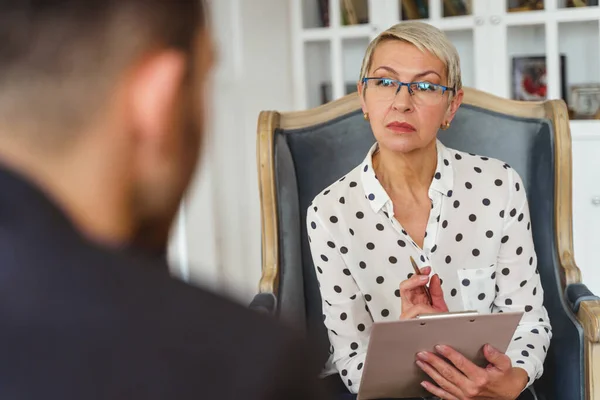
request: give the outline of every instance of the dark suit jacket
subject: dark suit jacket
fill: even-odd
[[[166,264],[125,249],[108,249],[89,241],[80,234],[56,205],[38,189],[17,175],[2,168],[0,172],[0,399],[19,399],[320,399],[315,386],[318,369],[308,369],[305,346],[273,321],[209,293],[169,278]]]

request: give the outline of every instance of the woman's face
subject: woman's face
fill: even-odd
[[[448,102],[450,91],[446,92],[437,104],[430,105],[414,104],[413,98],[409,93],[407,87],[403,86],[393,99],[383,99],[374,91],[367,89],[361,99],[363,112],[368,113],[373,133],[380,146],[384,147],[394,152],[406,153],[427,147],[434,140],[441,125],[451,121],[462,100],[462,89],[454,96],[452,102]],[[378,45],[372,57],[372,65],[366,77],[388,78],[404,82],[427,82],[447,86],[446,68],[442,61],[428,52],[422,52],[411,44],[397,40],[387,40]],[[358,90],[362,94],[362,83],[359,83]]]

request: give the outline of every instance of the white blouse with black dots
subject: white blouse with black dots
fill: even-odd
[[[420,267],[432,266],[432,273],[440,276],[445,299],[450,311],[476,310],[480,313],[518,311],[525,312],[507,352],[514,366],[523,368],[528,374],[530,383],[541,376],[551,336],[551,327],[546,310],[543,306],[543,293],[537,268],[537,260],[533,244],[527,197],[520,177],[509,165],[494,159],[463,153],[446,147],[437,141],[438,160],[436,171],[429,190],[432,207],[427,225],[423,248],[418,247],[394,217],[393,204],[374,174],[371,160],[377,144],[372,147],[364,161],[344,177],[316,196],[308,210],[307,225],[311,250],[322,297],[323,317],[331,343],[330,356],[324,371],[324,376],[338,372],[351,392],[358,392],[372,322],[397,320],[401,314],[400,282],[411,276],[413,269],[408,258],[412,256]]]

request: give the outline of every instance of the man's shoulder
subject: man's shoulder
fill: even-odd
[[[6,267],[14,279],[10,291],[15,294],[13,303],[16,308],[21,303],[38,304],[26,309],[29,320],[43,319],[43,313],[51,313],[57,316],[68,316],[72,326],[82,325],[82,340],[86,336],[95,341],[95,327],[106,331],[117,331],[123,339],[143,334],[147,343],[157,345],[162,341],[185,344],[187,335],[195,335],[198,348],[212,338],[232,339],[232,344],[222,347],[221,354],[237,347],[243,331],[247,337],[252,337],[256,344],[266,346],[271,342],[275,349],[280,341],[290,340],[288,332],[275,321],[258,314],[239,303],[220,296],[207,289],[188,284],[170,276],[166,261],[133,251],[109,249],[87,241],[70,238],[41,240],[36,246],[26,246],[20,238],[16,240],[0,240],[0,247],[12,246],[12,252],[8,254]],[[47,320],[48,329],[55,323]],[[29,293],[26,299],[18,293]]]
[[[132,303],[139,307],[141,314],[148,313],[158,320],[169,320],[171,325],[166,330],[172,332],[174,328],[179,328],[181,332],[197,332],[198,337],[205,336],[220,336],[224,338],[230,337],[233,342],[229,347],[236,347],[234,338],[243,335],[252,338],[257,345],[270,343],[275,348],[280,340],[290,340],[292,334],[275,320],[250,309],[238,301],[220,295],[198,283],[186,283],[164,272],[168,267],[166,263],[161,261],[111,255],[117,265],[122,264],[124,283],[130,285],[135,293]],[[120,293],[131,301],[128,293]]]

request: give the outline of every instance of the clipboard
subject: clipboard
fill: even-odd
[[[488,363],[483,354],[483,345],[488,344],[505,353],[524,312],[518,312],[487,314],[478,314],[474,312],[458,312],[423,316],[417,319],[376,323],[372,327],[357,400],[372,400],[376,399],[422,397],[431,396],[420,384],[423,380],[433,381],[415,363],[417,353],[421,351],[435,352],[434,346],[438,344],[448,345],[460,352],[466,357],[480,367],[485,367]]]

